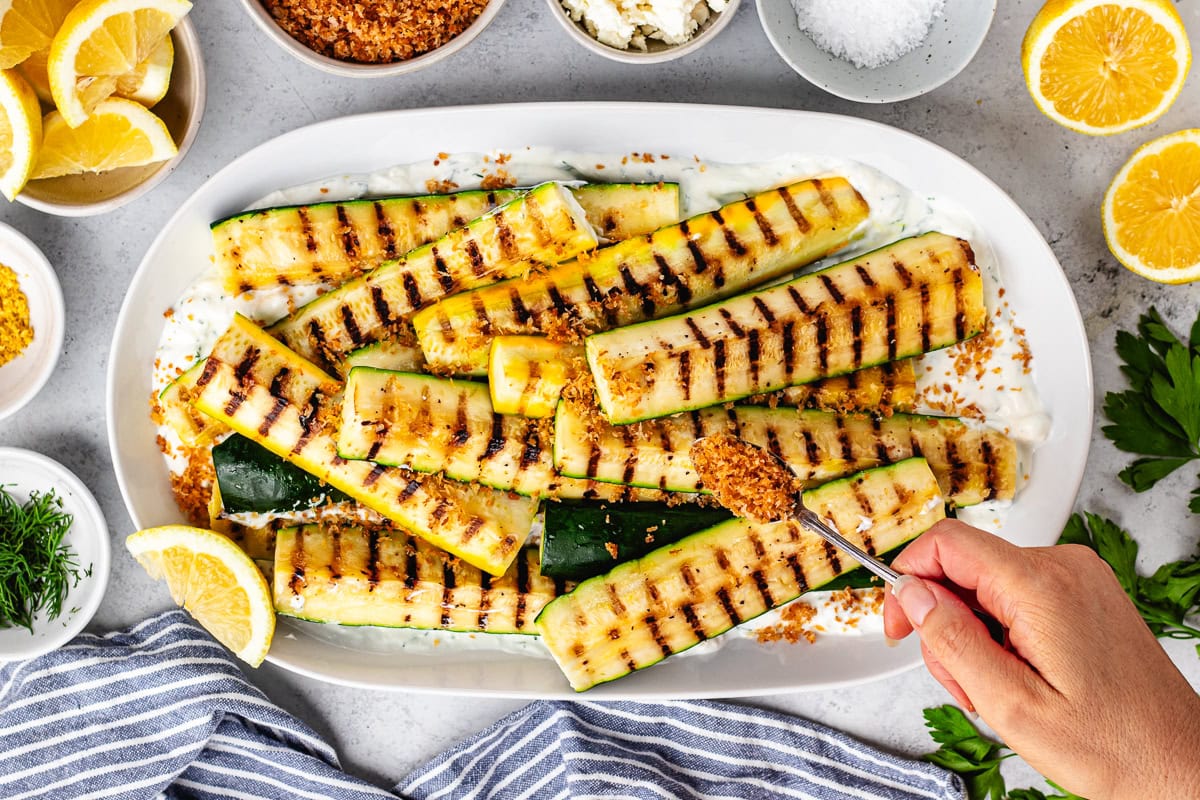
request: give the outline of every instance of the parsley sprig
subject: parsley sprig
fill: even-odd
[[[932,738],[940,745],[938,750],[925,756],[926,760],[958,774],[964,780],[971,800],[1085,800],[1048,781],[1049,785],[1063,794],[1048,795],[1038,789],[1031,788],[1008,791],[1000,769],[1003,761],[1016,755],[1003,744],[983,736],[959,708],[949,704],[925,709],[923,713]]]
[[[60,615],[70,587],[77,584],[82,574],[73,552],[62,542],[73,521],[72,515],[62,510],[62,500],[52,490],[44,493],[34,492],[23,506],[0,485],[0,627],[22,626],[33,632],[34,617],[45,611],[45,619],[54,619]]]
[[[1090,513],[1072,515],[1059,540],[1060,544],[1075,543],[1090,547],[1111,566],[1119,582],[1153,633],[1160,638],[1185,639],[1200,639],[1200,630],[1186,623],[1186,618],[1200,611],[1200,560],[1182,560],[1161,564],[1149,577],[1138,574],[1136,563],[1139,547],[1129,534],[1112,521]],[[1200,655],[1200,643],[1196,649]]]
[[[1136,491],[1143,492],[1163,478],[1200,457],[1200,316],[1193,324],[1185,343],[1168,328],[1157,309],[1152,308],[1139,319],[1136,334],[1120,330],[1116,337],[1116,351],[1122,362],[1121,369],[1131,386],[1124,391],[1106,393],[1103,411],[1111,423],[1101,430],[1120,450],[1141,456],[1119,473],[1120,479]],[[1200,514],[1200,487],[1193,490],[1189,508]]]

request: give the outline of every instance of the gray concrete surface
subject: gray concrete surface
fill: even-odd
[[[56,374],[33,405],[0,425],[0,444],[39,449],[73,468],[95,491],[112,527],[115,561],[108,596],[93,626],[99,630],[122,626],[167,606],[166,592],[146,594],[140,570],[118,545],[131,529],[109,461],[104,415],[104,378],[109,341],[126,286],[152,239],[182,200],[231,159],[277,134],[323,119],[382,109],[537,100],[628,100],[718,103],[818,110],[867,117],[927,137],[970,161],[1013,196],[1050,242],[1075,288],[1092,344],[1097,399],[1122,384],[1111,347],[1116,329],[1133,326],[1139,313],[1152,303],[1185,330],[1200,307],[1200,287],[1160,287],[1123,270],[1109,255],[1100,229],[1099,206],[1107,181],[1135,148],[1156,135],[1200,125],[1200,83],[1194,75],[1172,112],[1150,128],[1107,139],[1089,139],[1057,127],[1037,113],[1026,92],[1018,62],[1020,40],[1039,3],[1004,0],[980,55],[958,78],[928,96],[888,106],[860,106],[825,95],[791,72],[771,49],[759,26],[752,1],[744,3],[728,29],[700,53],[663,66],[635,67],[617,64],[586,52],[568,39],[548,13],[544,0],[509,0],[492,26],[465,51],[418,75],[372,82],[334,78],[302,66],[264,38],[234,2],[199,3],[191,14],[204,42],[209,82],[208,112],[196,145],[180,169],[148,196],[108,216],[79,220],[52,218],[20,206],[0,207],[0,218],[32,236],[59,270],[69,310],[65,350]],[[518,706],[518,702],[371,692],[331,687],[266,665],[251,676],[268,694],[333,739],[350,771],[387,785],[439,750]],[[921,709],[947,700],[940,688],[920,669],[887,681],[838,691],[759,698],[753,703],[818,719],[900,753],[919,754],[932,749],[922,726]],[[1079,505],[1123,520],[1142,543],[1145,566],[1194,552],[1200,521],[1186,512],[1186,494],[1196,482],[1195,470],[1184,470],[1146,495],[1131,494],[1114,476],[1127,460],[1096,434]],[[1171,642],[1167,648],[1195,686],[1200,686],[1200,662],[1191,644]],[[1188,3],[1180,9],[1191,29],[1200,32],[1200,8]],[[1033,784],[1034,774],[1013,762],[1013,786]]]

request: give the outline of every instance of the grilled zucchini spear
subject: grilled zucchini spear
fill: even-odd
[[[406,529],[489,573],[501,575],[518,553],[531,528],[537,501],[404,470],[339,458],[336,449],[337,394],[342,387],[316,367],[289,350],[240,315],[217,342],[197,383],[196,407]]]
[[[524,273],[537,264],[553,264],[595,247],[599,243],[581,208],[567,189],[554,182],[539,186],[441,238],[346,283],[301,308],[271,329],[273,333],[293,350],[310,359],[334,362],[342,355],[381,337],[410,313],[444,296]]]
[[[695,492],[703,489],[688,454],[693,441],[707,435],[728,431],[784,459],[802,479],[816,484],[866,468],[923,455],[937,477],[947,500],[960,507],[992,499],[1012,499],[1016,490],[1017,458],[1016,445],[999,431],[969,425],[955,418],[895,414],[889,417],[860,414],[841,415],[824,411],[748,406],[693,411],[678,416],[623,426],[609,425],[596,410],[566,401],[560,403],[555,420],[555,465],[563,475],[674,491]]]
[[[485,372],[488,340],[495,335],[567,332],[586,334],[671,314],[741,292],[844,247],[870,211],[866,202],[844,178],[804,181],[764,193],[598,251],[560,265],[542,275],[515,279],[453,297],[414,315],[414,326],[428,361],[436,370],[478,374]]]
[[[967,242],[937,232],[902,240],[856,259],[769,288],[727,300],[692,312],[596,334],[587,338],[586,351],[601,407],[613,423],[626,423],[710,406],[943,348],[978,334],[988,323],[982,281]]]
[[[573,591],[549,603],[536,620],[536,627],[573,688],[579,692],[654,664],[823,585],[858,564],[840,556],[836,548],[792,522],[757,524],[735,518],[661,548],[578,585]],[[830,520],[844,536],[874,555],[905,544],[945,516],[937,481],[922,459],[913,459],[827,484],[805,494],[805,504],[822,517]]]
[[[211,223],[216,266],[229,293],[283,285],[320,283],[338,284],[434,240],[520,195],[518,190],[502,189],[413,197],[395,197],[267,208],[250,211]],[[588,184],[570,189],[593,226],[606,239],[617,240],[650,232],[679,220],[679,197],[677,184]]]
[[[532,336],[499,336],[492,340],[488,360],[488,383],[494,408],[499,413],[539,418],[552,416],[562,391],[574,377],[586,370],[582,346],[552,341],[544,337]]]
[[[504,574],[494,577],[456,559],[420,539],[397,532],[345,527],[305,526],[278,531],[275,548],[274,601],[279,614],[317,622],[404,628],[436,629],[499,634],[536,634],[532,623],[543,607],[567,587],[540,574],[536,548],[524,548]]]

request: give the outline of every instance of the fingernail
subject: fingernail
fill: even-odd
[[[972,703],[968,703],[964,712],[966,717],[971,721],[975,722],[979,720],[979,715]]]
[[[885,645],[890,648],[894,648],[900,645],[901,640],[895,639],[890,638],[885,635]]]
[[[920,627],[929,613],[936,606],[936,598],[921,579],[907,575],[903,575],[892,585],[892,593],[896,598],[909,621],[916,627]]]

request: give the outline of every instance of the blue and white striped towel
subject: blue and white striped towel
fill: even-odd
[[[932,765],[884,754],[832,730],[810,722],[734,705],[700,702],[660,704],[535,702],[414,771],[391,794],[340,771],[335,751],[309,727],[274,705],[247,681],[223,649],[181,611],[168,611],[126,631],[100,636],[85,634],[53,654],[0,667],[0,798],[234,798],[362,800],[400,796],[420,799],[616,797],[641,798],[812,798],[816,800],[965,800],[961,780]]]

